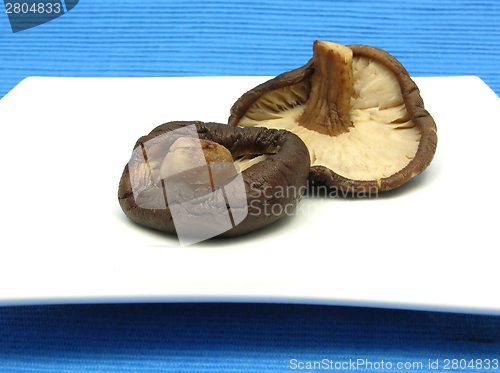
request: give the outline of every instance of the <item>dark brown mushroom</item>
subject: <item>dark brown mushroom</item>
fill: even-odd
[[[170,122],[157,127],[148,135],[140,138],[135,144],[133,153],[123,172],[119,185],[118,199],[123,212],[134,222],[147,227],[162,231],[179,234],[179,224],[187,224],[193,236],[207,238],[214,236],[234,236],[244,234],[266,226],[292,213],[305,191],[310,165],[307,147],[297,136],[287,131],[262,128],[239,128],[217,123],[187,122]],[[228,229],[228,218],[231,224]]]
[[[436,125],[433,119],[425,109],[418,88],[400,62],[383,50],[363,45],[345,46],[328,42],[314,41],[313,57],[305,66],[282,74],[245,93],[232,107],[228,125],[247,127],[263,127],[285,129],[297,134],[307,144],[311,159],[311,179],[346,191],[375,193],[396,188],[422,172],[432,161],[437,145]]]

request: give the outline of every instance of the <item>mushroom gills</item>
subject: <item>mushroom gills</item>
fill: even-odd
[[[309,78],[297,84],[268,92],[251,105],[237,125],[244,127],[252,126],[284,129],[293,132],[301,138],[310,150],[311,166],[325,166],[343,177],[356,180],[376,180],[390,176],[404,168],[416,155],[421,135],[419,130],[409,118],[397,76],[381,63],[370,58],[354,56],[352,61],[353,87],[349,105],[349,112],[352,125],[346,131],[335,136],[329,136],[299,125],[299,120],[306,109],[311,79]]]
[[[247,155],[240,157],[234,161],[234,164],[237,168],[238,172],[242,172],[247,169],[254,165],[267,159],[271,154],[263,154],[259,155],[254,155],[256,156]]]
[[[307,102],[310,89],[310,79],[306,79],[300,83],[271,91],[264,95],[249,108],[245,114],[245,116],[248,120],[258,122],[267,120],[282,119],[286,112],[296,107],[300,107]]]

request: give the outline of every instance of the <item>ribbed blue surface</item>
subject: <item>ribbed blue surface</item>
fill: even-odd
[[[130,76],[268,75],[274,75],[302,65],[311,57],[312,41],[317,38],[343,43],[365,43],[385,49],[397,57],[414,76],[478,75],[499,94],[500,90],[500,4],[499,0],[479,1],[447,0],[443,1],[425,0],[417,2],[397,1],[261,1],[154,1],[82,0],[71,12],[51,22],[13,35],[6,15],[0,17],[0,98],[22,79],[30,75],[99,77]]]
[[[101,77],[235,75],[275,75],[302,65],[311,57],[312,40],[321,39],[345,43],[365,43],[385,49],[397,57],[413,76],[478,75],[500,94],[500,1],[361,1],[220,1],[83,0],[69,13],[51,22],[13,35],[6,15],[0,15],[0,98],[27,76],[66,76]],[[0,308],[0,372],[150,371],[201,372],[246,372],[291,371],[290,359],[305,362],[326,359],[342,362],[360,358],[375,362],[423,362],[423,371],[429,371],[428,360],[440,359],[439,372],[444,370],[444,359],[500,359],[500,318],[449,314],[336,307],[277,305],[168,304],[164,305],[100,305],[20,307]]]
[[[393,371],[417,371],[426,372],[445,371],[445,359],[465,359],[468,363],[482,359],[483,369],[478,371],[496,372],[500,369],[484,369],[486,359],[500,358],[500,318],[496,317],[358,308],[286,305],[224,304],[147,304],[143,305],[91,305],[0,308],[0,372],[119,372],[142,371],[197,372],[239,372],[298,371],[299,363],[330,361],[334,364],[362,360],[377,363],[393,363]],[[398,363],[422,363],[422,369],[396,369]],[[473,372],[479,369],[453,369],[450,360],[449,371]],[[440,370],[429,369],[429,362],[439,361]]]

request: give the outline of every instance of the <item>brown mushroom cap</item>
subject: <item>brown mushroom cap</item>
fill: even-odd
[[[437,145],[436,123],[424,107],[418,88],[400,62],[383,50],[364,45],[343,46],[327,42],[314,41],[314,56],[305,66],[282,74],[258,86],[241,96],[232,107],[228,123],[232,126],[281,128],[296,133],[308,146],[311,158],[310,179],[347,191],[375,193],[396,188],[422,172],[432,161]]]
[[[176,233],[171,207],[173,203],[182,202],[191,215],[210,215],[210,224],[215,224],[228,210],[234,217],[242,211],[248,212],[242,221],[219,236],[228,237],[248,233],[268,225],[291,213],[301,199],[306,187],[310,166],[308,150],[299,137],[287,131],[262,128],[239,128],[217,123],[187,122],[170,122],[159,126],[136,142],[132,158],[125,167],[119,184],[118,199],[123,212],[134,222],[147,227],[171,233]],[[245,198],[237,204],[228,204],[227,199],[220,204],[209,203],[222,195],[200,191],[191,185],[184,183],[171,183],[168,201],[165,197],[165,187],[154,181],[152,177],[145,175],[141,168],[146,166],[152,169],[151,176],[166,157],[170,147],[182,134],[182,129],[195,125],[197,135],[201,141],[208,140],[226,147],[234,159],[255,156],[265,156],[264,160],[252,165],[248,165],[241,171],[244,191],[229,180],[221,185],[225,192],[226,199],[237,193],[245,193]],[[149,148],[147,161],[137,161],[142,155],[146,142]],[[206,227],[196,225],[193,230],[202,233]]]

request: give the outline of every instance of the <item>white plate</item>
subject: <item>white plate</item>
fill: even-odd
[[[145,78],[32,78],[26,79],[0,101],[0,115],[2,147],[0,282],[0,305],[105,302],[263,302],[349,305],[494,314],[500,315],[498,215],[500,208],[497,191],[500,180],[498,170],[500,127],[500,98],[479,79],[474,77],[416,78],[427,107],[437,122],[439,141],[437,153],[430,168],[401,188],[372,199],[315,197],[305,199],[295,214],[261,231],[235,239],[216,239],[181,248],[176,237],[145,229],[130,222],[121,211],[117,199],[118,182],[136,139],[162,123],[173,120],[196,120],[226,122],[231,105],[242,93],[268,78],[262,77]]]

